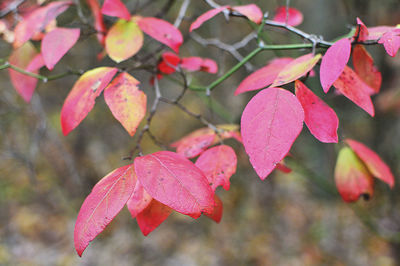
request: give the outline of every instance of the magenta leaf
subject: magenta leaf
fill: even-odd
[[[228,6],[219,6],[221,7],[210,10],[206,12],[200,16],[192,23],[190,27],[189,32],[191,32],[196,29],[200,27],[203,23],[209,20],[224,10],[228,9],[230,7]]]
[[[282,6],[277,8],[276,13],[273,19],[275,22],[285,23],[287,19],[287,25],[294,26],[294,27],[300,25],[303,21],[303,14],[298,10],[294,8],[289,7],[288,12],[288,19],[287,17],[286,6]]]
[[[232,10],[237,12],[245,16],[251,21],[257,24],[259,24],[261,23],[263,18],[263,14],[261,10],[257,5],[253,4],[251,4],[247,5],[235,6],[231,7]]]
[[[141,212],[137,215],[136,219],[140,229],[144,236],[146,236],[155,229],[171,214],[173,210],[169,207],[165,205],[154,199],[153,199],[147,207]]]
[[[102,14],[110,16],[118,17],[122,19],[129,20],[130,20],[130,14],[127,8],[124,3],[123,3],[119,0],[105,0],[101,10]]]

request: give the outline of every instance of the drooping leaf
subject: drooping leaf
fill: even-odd
[[[41,43],[41,51],[46,67],[51,71],[58,62],[75,44],[78,40],[80,35],[80,28],[75,29],[69,28],[56,28],[50,32],[45,35]]]
[[[146,113],[146,109],[147,99],[146,94],[138,89],[139,81],[127,73],[125,72],[118,75],[105,89],[104,94],[105,100],[113,115],[123,126],[132,137],[135,134],[136,130]]]
[[[223,212],[223,203],[221,199],[219,198],[217,194],[214,194],[214,198],[215,204],[214,210],[212,214],[205,214],[205,215],[213,220],[217,223],[218,223],[221,221]]]
[[[211,59],[198,57],[184,57],[186,58],[182,58],[180,65],[183,69],[185,69],[189,71],[202,71],[210,73],[217,73],[218,69],[218,67],[215,61]]]
[[[176,69],[181,61],[180,57],[174,53],[170,52],[164,52],[162,55],[162,61],[158,64],[158,68],[160,71],[161,72],[165,74],[171,74],[177,71],[176,70]]]
[[[179,53],[179,48],[183,42],[183,38],[181,32],[174,26],[168,22],[164,20],[156,18],[150,17],[146,17],[138,19],[138,24],[140,28],[143,32],[147,34],[154,39],[162,43],[171,48],[174,52]]]
[[[103,231],[106,226],[110,223],[123,207],[131,195],[134,189],[136,181],[136,177],[133,168],[134,168],[132,164],[117,169],[110,173],[97,183],[91,192],[85,200],[79,212],[75,226],[74,237],[75,248],[79,256],[81,256],[83,252],[91,241],[94,240],[97,235]]]
[[[43,29],[53,20],[59,15],[68,9],[69,6],[74,3],[71,1],[55,1],[57,2],[52,2],[45,6],[38,8],[32,12],[26,17],[18,23],[14,31],[15,36],[14,43],[13,42],[14,47],[18,47],[22,45],[30,39],[35,34],[39,32]]]
[[[271,85],[281,70],[288,64],[294,60],[291,58],[276,58],[271,61],[264,67],[259,69],[248,76],[240,83],[234,94],[235,95],[241,94],[241,93],[249,91],[258,90]]]
[[[346,139],[347,143],[351,148],[364,163],[372,175],[386,183],[392,188],[393,188],[395,180],[393,175],[390,169],[387,165],[379,156],[379,155],[363,144],[354,140],[350,139]]]
[[[377,69],[371,56],[365,48],[364,46],[360,45],[355,45],[353,48],[352,55],[354,70],[363,81],[372,88],[373,88],[375,93],[378,93],[380,89],[382,80],[382,76],[379,70]]]
[[[74,85],[64,102],[61,112],[61,123],[63,134],[66,136],[71,131],[78,126],[91,110],[95,104],[95,100],[101,93],[106,86],[107,86],[118,70],[117,68],[105,67],[100,67],[88,71],[83,74]]]
[[[164,220],[166,220],[173,210],[169,207],[165,205],[154,199],[153,199],[147,207],[141,212],[137,215],[136,219],[140,229],[144,236],[146,236],[159,226]]]
[[[339,120],[334,110],[331,108],[317,96],[299,80],[295,81],[296,96],[301,104],[303,108],[305,117],[304,121],[312,134],[316,137],[319,141],[327,143],[338,143],[338,137],[337,132]]]
[[[128,209],[131,214],[132,218],[136,218],[137,215],[141,212],[151,203],[152,199],[152,198],[145,190],[139,181],[137,181],[133,192],[126,204]]]
[[[320,73],[320,79],[322,87],[325,93],[327,93],[332,85],[339,77],[343,71],[350,57],[351,49],[351,43],[349,39],[345,38],[336,42],[330,47],[328,49],[323,57],[321,62]]]
[[[119,0],[105,0],[104,2],[101,10],[102,14],[110,16],[118,17],[121,19],[130,20],[130,14],[127,8],[124,3],[123,3]]]
[[[319,60],[321,58],[321,54],[314,55],[310,53],[297,58],[291,62],[284,66],[275,79],[270,87],[275,87],[292,82],[308,73],[315,65]]]
[[[393,57],[396,56],[397,53],[400,47],[400,29],[396,29],[385,33],[381,38],[378,43],[383,44],[386,51],[389,55]]]
[[[220,145],[209,149],[200,155],[195,164],[206,176],[211,187],[214,192],[218,186],[222,186],[225,190],[229,190],[230,184],[229,178],[236,172],[237,159],[234,150],[230,147],[226,145]]]
[[[98,0],[86,0],[93,14],[94,18],[94,27],[98,33],[97,34],[97,38],[100,44],[103,46],[105,45],[105,34],[107,30],[106,26],[105,25]]]
[[[229,8],[229,6],[225,5],[227,6],[221,6],[219,7],[208,11],[199,16],[191,25],[189,31],[190,32],[198,28],[205,22],[209,20],[221,12]]]
[[[344,201],[348,202],[352,202],[357,201],[360,196],[363,196],[368,199],[373,196],[373,178],[367,169],[352,150],[347,147],[345,147],[340,150],[337,161],[335,169],[335,180],[336,186],[340,194]]]
[[[194,218],[198,217],[203,213],[212,213],[214,207],[213,192],[208,183],[207,179],[201,171],[190,161],[184,157],[176,153],[167,151],[162,151],[136,158],[134,162],[137,175],[139,180],[147,192],[155,199],[181,213],[189,215]]]
[[[289,7],[288,12],[288,19],[287,17],[286,6],[280,6],[282,7],[278,7],[275,13],[273,20],[277,22],[284,23],[285,23],[287,19],[287,25],[294,26],[294,27],[300,25],[303,21],[303,14],[298,10],[294,8]]]
[[[260,24],[262,21],[263,17],[263,13],[257,5],[253,4],[248,4],[250,5],[233,6],[231,9],[236,12],[240,13],[245,16],[251,21],[257,24]]]
[[[357,27],[353,37],[356,41],[361,42],[365,41],[368,39],[368,35],[369,35],[368,29],[362,21],[357,17]]]
[[[138,25],[135,21],[135,18],[130,19],[129,21],[122,19],[119,20],[111,27],[106,36],[105,43],[106,50],[111,59],[118,63],[127,59],[136,54],[141,48],[143,44],[143,34]]]
[[[334,82],[333,86],[341,92],[345,96],[356,104],[363,109],[372,116],[374,116],[374,107],[371,100],[370,96],[374,90],[362,81],[358,76],[351,68],[346,66],[344,70],[337,80]]]
[[[244,146],[247,154],[249,155],[251,164],[260,178],[264,180],[289,151],[293,143],[303,128],[304,112],[297,98],[291,93],[285,90],[278,88],[268,88],[255,95],[249,102],[243,112],[241,119],[241,130]]]
[[[21,73],[10,68],[8,69],[12,85],[21,97],[28,103],[31,99],[37,84],[37,78],[32,77]],[[16,66],[20,68],[25,69],[29,66],[30,62],[36,57],[37,53],[34,47],[30,42],[26,42],[24,45],[14,50],[11,54],[8,61],[12,65]],[[31,72],[38,74],[38,69],[34,70],[32,68]]]

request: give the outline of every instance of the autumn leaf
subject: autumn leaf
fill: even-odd
[[[139,81],[127,73],[125,72],[118,75],[105,89],[104,94],[105,100],[113,115],[123,126],[132,137],[135,134],[136,130],[146,113],[146,107],[147,101],[146,94],[138,89]]]
[[[162,43],[171,48],[174,52],[179,53],[179,48],[183,42],[183,38],[181,32],[174,26],[168,22],[157,18],[150,17],[138,18],[138,24],[141,30],[148,35],[154,39]]]
[[[158,67],[159,71],[165,74],[172,74],[172,73],[176,72],[176,68],[177,68],[181,61],[180,57],[174,53],[170,52],[164,52],[162,55],[162,60],[158,65]]]
[[[331,108],[317,96],[299,80],[295,80],[295,84],[296,96],[301,104],[303,108],[305,117],[304,121],[309,129],[313,136],[317,138],[319,141],[327,143],[337,143],[338,141],[337,130],[339,121],[335,111]]]
[[[104,2],[101,10],[102,14],[110,16],[119,17],[120,19],[124,19],[128,21],[130,20],[130,14],[126,6],[119,0],[105,0]]]
[[[348,202],[352,202],[357,201],[360,196],[363,196],[368,199],[373,196],[373,179],[371,175],[367,169],[354,152],[348,147],[345,147],[340,150],[337,161],[335,169],[335,180],[336,186],[338,190],[344,201]]]
[[[362,81],[358,76],[351,68],[346,66],[344,70],[337,80],[334,82],[333,86],[341,92],[345,96],[356,104],[372,116],[374,116],[374,107],[371,100],[370,96],[374,90]]]
[[[297,99],[292,93],[280,88],[268,88],[260,92],[253,97],[244,109],[241,119],[241,130],[243,142],[246,152],[249,156],[252,165],[259,177],[263,180],[267,177],[276,166],[286,155],[289,151],[293,143],[303,128],[304,112],[301,105]]]
[[[211,59],[198,57],[183,57],[181,63],[180,62],[180,67],[186,70],[191,71],[202,71],[215,74],[218,70],[218,67],[215,61]]]
[[[146,236],[159,226],[164,220],[166,220],[173,210],[169,207],[165,205],[154,199],[153,199],[147,207],[141,212],[137,215],[136,219],[140,229],[144,236]]]
[[[208,183],[207,179],[201,171],[190,161],[184,157],[176,153],[168,151],[162,151],[136,158],[134,162],[135,166],[135,171],[141,184],[144,188],[152,197],[158,201],[183,214],[187,214],[194,218],[198,218],[203,213],[212,213],[214,207],[213,192]]]
[[[211,187],[214,192],[218,186],[222,186],[225,190],[229,190],[230,184],[229,178],[236,172],[237,159],[234,150],[230,147],[226,145],[221,145],[214,147],[210,148],[200,155],[195,164],[206,176]]]
[[[75,226],[74,237],[75,248],[79,256],[81,256],[83,252],[91,241],[94,240],[97,235],[103,231],[105,227],[109,224],[120,211],[126,203],[135,188],[136,178],[132,164],[117,169],[110,173],[97,183],[91,192],[85,200],[79,212]]]
[[[230,9],[237,12],[245,16],[251,21],[257,24],[260,24],[262,21],[263,17],[263,13],[257,5],[253,4],[250,4],[248,5],[234,6]]]
[[[369,148],[363,144],[354,140],[350,139],[346,139],[346,142],[357,155],[361,159],[368,169],[372,175],[386,183],[392,188],[393,188],[395,182],[394,177],[390,169],[384,161],[373,151]]]
[[[320,81],[324,92],[327,93],[332,85],[339,77],[343,71],[350,57],[351,49],[351,43],[349,39],[344,38],[336,42],[330,47],[328,49],[323,57],[321,62],[320,73]]]
[[[354,34],[353,39],[359,42],[362,42],[368,40],[368,36],[369,34],[368,29],[362,21],[357,17],[357,25],[356,30]]]
[[[314,56],[313,54],[307,54],[297,58],[283,67],[273,82],[269,87],[275,87],[283,85],[289,83],[298,79],[308,73],[315,65],[321,57],[321,53]]]
[[[281,70],[288,64],[294,60],[291,58],[277,58],[272,60],[265,66],[259,69],[248,76],[240,83],[235,92],[234,95],[237,95],[249,91],[258,90],[271,85]]]
[[[227,5],[225,6],[221,6],[217,8],[213,9],[210,10],[201,15],[192,23],[190,27],[189,32],[191,32],[196,29],[200,27],[203,23],[209,20],[224,10],[225,10],[230,7]]]
[[[135,185],[135,187],[131,196],[128,200],[126,204],[128,209],[131,214],[132,218],[136,218],[136,216],[140,213],[151,203],[152,199],[152,198],[145,190],[139,181],[137,181]]]
[[[284,23],[285,23],[287,19],[287,25],[294,26],[294,27],[300,25],[303,21],[303,14],[298,10],[294,8],[289,7],[288,10],[288,16],[287,18],[286,6],[281,6],[276,9],[275,14],[273,21]]]
[[[83,74],[74,85],[64,102],[61,112],[61,124],[63,133],[65,136],[69,134],[69,132],[76,128],[92,109],[95,103],[95,99],[99,96],[105,87],[107,86],[118,70],[117,68],[105,67],[100,67],[88,71]]]
[[[393,26],[377,26],[375,27],[368,27],[368,39],[366,40],[372,40],[376,41],[380,39],[385,33],[393,30],[397,28]]]
[[[94,18],[94,27],[97,32],[97,38],[100,44],[103,46],[105,45],[105,34],[107,30],[106,26],[105,25],[103,17],[98,0],[86,0],[93,14]]]
[[[382,76],[378,69],[377,69],[371,56],[365,48],[364,46],[360,45],[354,45],[352,53],[352,58],[354,69],[355,71],[362,80],[373,89],[375,93],[378,93],[380,89],[382,80]]]
[[[21,73],[10,68],[8,69],[12,85],[18,93],[26,102],[30,102],[31,99],[37,84],[37,78],[32,77]],[[11,54],[8,60],[10,64],[18,67],[22,69],[27,69],[30,63],[36,56],[37,52],[31,42],[26,42],[24,45],[14,50]],[[31,72],[37,74],[39,69],[31,69]]]
[[[141,48],[143,44],[143,34],[136,22],[136,18],[133,18],[129,21],[122,19],[119,20],[111,27],[106,36],[105,42],[105,46],[107,53],[111,59],[118,63],[127,59],[136,54]]]
[[[208,217],[213,220],[217,223],[221,223],[220,222],[222,218],[223,210],[223,203],[221,199],[219,198],[217,194],[214,194],[214,197],[215,205],[213,213],[209,214],[204,214]]]
[[[390,56],[395,57],[400,47],[400,29],[397,28],[397,29],[387,32],[381,37],[378,43],[383,44],[386,51]]]
[[[41,43],[41,51],[46,67],[51,71],[58,62],[75,44],[78,40],[80,35],[80,29],[64,28],[56,28],[50,32],[45,35]]]

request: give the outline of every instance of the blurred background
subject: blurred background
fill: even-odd
[[[204,217],[195,220],[174,212],[163,224],[145,238],[125,207],[108,228],[91,243],[81,258],[76,255],[73,244],[73,228],[80,206],[95,183],[112,170],[129,163],[123,160],[135,146],[135,138],[131,138],[110,112],[102,97],[98,98],[95,106],[86,119],[67,137],[62,136],[60,124],[60,112],[63,102],[78,76],[69,76],[46,83],[39,82],[31,103],[27,105],[11,86],[7,70],[0,70],[0,265],[400,265],[400,200],[398,183],[392,190],[380,181],[376,181],[374,198],[347,205],[340,197],[334,185],[333,174],[339,144],[323,144],[314,139],[305,126],[294,146],[288,164],[294,171],[288,175],[275,170],[264,182],[259,179],[250,165],[243,148],[236,141],[227,141],[238,153],[238,168],[228,192],[219,188],[217,192],[224,204],[224,215],[219,225]],[[377,115],[373,118],[344,97],[331,93],[323,95],[317,75],[307,79],[307,85],[336,111],[340,120],[340,139],[348,137],[358,140],[375,150],[390,166],[399,183],[400,163],[400,58],[388,56],[381,45],[367,47],[383,76],[382,92],[373,98]],[[348,33],[358,17],[368,26],[400,24],[400,4],[398,0],[344,0],[340,1],[318,0],[290,0],[290,6],[299,9],[304,15],[304,21],[298,28],[330,40]],[[231,54],[214,46],[204,46],[204,40],[215,38],[226,44],[237,43],[254,30],[250,24],[239,18],[231,18],[228,22],[222,14],[206,23],[191,36],[188,31],[191,21],[210,8],[204,1],[191,0],[180,28],[185,40],[180,52],[180,56],[199,56],[213,58],[219,65],[219,74],[193,73],[188,76],[193,85],[207,85],[238,62]],[[297,57],[310,51],[309,50],[276,52],[265,51],[216,88],[209,98],[190,91],[183,100],[183,104],[191,111],[202,114],[214,123],[239,123],[244,106],[255,93],[249,93],[233,96],[236,86],[253,70],[262,67],[271,59],[278,56]],[[151,125],[152,132],[167,145],[203,125],[174,106],[161,104]],[[96,58],[101,49],[93,33],[84,35],[51,73],[42,68],[41,75],[51,75],[71,70],[89,70],[96,66],[115,65],[108,57],[99,62]],[[184,0],[125,1],[131,13],[146,16],[158,15],[167,21],[174,22]],[[265,27],[265,36],[277,44],[298,43],[302,40],[281,30]],[[140,88],[148,95],[149,107],[153,97],[152,87],[149,83],[150,72],[139,70],[130,73],[141,82]],[[58,25],[67,27],[82,26],[76,18],[77,9],[73,7],[58,18]],[[181,87],[165,77],[159,82],[163,95],[172,98],[181,92]],[[121,65],[129,66],[159,48],[158,44],[146,37],[145,44],[139,55]],[[252,1],[273,16],[276,7],[287,4],[285,0],[265,1]],[[158,147],[145,137],[142,148],[146,154],[157,151]],[[0,58],[7,58],[11,51],[11,45],[0,40]],[[244,57],[257,46],[254,40],[237,51]],[[216,1],[220,4],[247,4],[251,1]],[[159,52],[147,61],[154,66],[159,58]],[[84,14],[91,17],[85,1],[81,1]],[[107,17],[108,26],[115,20]]]

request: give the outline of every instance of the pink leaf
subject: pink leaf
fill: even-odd
[[[322,87],[325,93],[327,93],[332,85],[339,77],[343,71],[349,59],[351,50],[351,43],[349,39],[344,38],[334,43],[326,52],[322,59],[320,70],[320,79]]]
[[[221,12],[229,8],[229,6],[225,5],[227,6],[221,6],[218,8],[213,9],[206,12],[200,16],[192,23],[190,27],[189,32],[191,32],[196,29],[200,27],[203,23],[209,20]]]
[[[285,90],[278,88],[268,88],[260,92],[253,97],[247,105],[243,112],[241,119],[241,130],[244,146],[247,154],[249,155],[251,164],[261,179],[264,180],[289,151],[293,143],[303,128],[304,112],[297,98],[291,93]]]
[[[45,35],[41,43],[41,50],[46,67],[51,71],[58,62],[75,44],[78,40],[80,35],[80,29],[60,28],[56,28],[50,32]]]
[[[28,103],[31,99],[37,84],[37,79],[33,77],[26,75],[9,68],[9,73],[11,82],[15,89],[22,98]],[[36,57],[37,53],[34,47],[30,42],[26,42],[24,45],[14,50],[11,54],[9,58],[9,64],[13,65],[23,69],[27,69],[31,61]],[[36,74],[38,73],[38,69],[32,69],[31,73],[32,72]]]
[[[296,80],[310,72],[315,65],[319,60],[321,58],[321,54],[314,55],[310,53],[297,58],[286,65],[282,69],[277,76],[270,87],[274,87],[289,83]]]
[[[230,184],[229,178],[236,172],[237,159],[234,151],[231,147],[224,145],[220,145],[209,149],[200,155],[195,164],[206,176],[211,187],[213,191],[219,186],[223,186],[224,190],[229,190]]]
[[[79,256],[81,256],[83,252],[91,241],[94,240],[97,235],[103,231],[106,226],[110,223],[123,207],[131,195],[135,186],[136,178],[132,164],[117,169],[110,173],[97,183],[91,192],[85,200],[79,212],[75,226],[74,237],[75,248]]]
[[[144,236],[146,236],[155,229],[171,214],[173,210],[169,207],[153,199],[147,207],[141,212],[137,215],[136,219],[140,229],[142,232]]]
[[[235,95],[241,94],[241,93],[249,91],[258,90],[271,85],[281,70],[288,64],[294,60],[291,58],[276,58],[271,61],[264,67],[254,72],[245,78],[239,85],[234,94]]]
[[[215,61],[211,59],[206,58],[194,57],[185,57],[184,59],[183,57],[180,66],[185,69],[189,71],[202,71],[210,73],[215,73],[218,71],[218,67]]]
[[[245,16],[251,21],[252,21],[257,24],[259,24],[261,23],[263,18],[263,14],[259,7],[257,5],[253,4],[248,4],[250,5],[233,6],[231,9]]]
[[[363,144],[354,140],[350,139],[346,139],[347,143],[351,148],[364,163],[372,175],[386,183],[392,188],[393,188],[395,180],[393,175],[390,169],[387,165],[379,156],[379,155]]]
[[[288,18],[287,18],[286,7],[287,6],[280,6],[282,7],[278,7],[275,13],[273,20],[274,21],[282,23],[286,23],[286,18],[287,20],[287,25],[294,26],[294,27],[300,25],[303,21],[303,14],[298,10],[294,8],[290,8],[290,6],[288,10],[289,15]]]
[[[363,82],[358,76],[351,68],[346,66],[344,70],[337,80],[334,82],[333,86],[341,92],[345,96],[356,104],[363,109],[372,116],[374,116],[374,107],[371,100],[370,95],[373,91],[373,89]]]
[[[149,36],[171,48],[171,49],[177,53],[179,52],[179,48],[183,42],[183,38],[181,32],[174,26],[168,22],[157,18],[149,17],[141,18],[138,20],[138,24],[142,31],[149,35]]]
[[[130,14],[127,8],[124,3],[123,3],[119,0],[105,0],[101,10],[102,14],[110,16],[119,17],[119,18],[127,20],[127,21],[130,20]]]
[[[102,12],[101,14],[100,6],[98,2],[98,0],[86,0],[93,14],[94,18],[94,27],[98,33],[97,34],[97,38],[100,44],[104,46],[105,42],[105,34],[107,30],[107,29],[104,22]]]
[[[136,218],[137,215],[141,212],[151,203],[152,199],[152,197],[145,191],[143,187],[139,181],[137,181],[133,192],[126,204],[128,209],[131,214],[132,218]]]
[[[393,57],[396,56],[398,49],[399,51],[400,45],[400,29],[396,29],[385,33],[379,41],[378,43],[383,44],[386,51],[389,55]]]
[[[378,93],[380,89],[382,80],[382,76],[378,69],[377,69],[371,56],[365,48],[364,46],[360,45],[354,45],[352,53],[352,58],[354,69],[355,71],[362,80],[373,89],[375,93]]]
[[[139,81],[127,73],[125,72],[118,75],[105,89],[104,96],[106,102],[114,116],[123,126],[132,137],[135,134],[136,130],[146,113],[146,107],[147,101],[146,94],[138,89]]]
[[[214,198],[215,204],[214,210],[212,214],[205,214],[205,215],[213,220],[217,223],[218,223],[221,221],[223,212],[223,204],[221,200],[217,195],[218,194],[214,194]]]
[[[98,97],[114,76],[118,70],[117,68],[105,67],[99,67],[86,72],[77,81],[68,95],[61,110],[61,124],[63,133],[65,136],[69,134],[69,132],[76,128],[92,109],[95,103],[95,99]]]
[[[147,192],[155,199],[181,213],[190,215],[195,218],[199,217],[203,213],[212,213],[214,207],[213,192],[208,184],[207,178],[204,175],[193,163],[184,157],[176,153],[167,151],[162,151],[141,157],[137,157],[134,162],[137,175],[139,180]]]
[[[31,13],[25,18],[18,23],[14,31],[15,36],[14,43],[13,42],[14,47],[19,47],[31,38],[35,34],[39,32],[43,29],[54,19],[59,15],[65,11],[74,2],[70,1],[58,1],[56,2],[52,2],[45,6],[39,8],[35,10]]]
[[[26,71],[33,72],[37,71],[38,70],[44,66],[45,66],[44,60],[42,54],[37,54],[31,61],[27,67],[26,66]]]
[[[338,139],[337,132],[339,120],[334,110],[331,108],[311,91],[311,90],[304,85],[300,80],[295,81],[296,95],[303,108],[305,116],[304,120],[311,133],[316,137],[319,141],[327,143],[337,143]]]
[[[397,28],[393,26],[377,26],[375,27],[368,27],[368,31],[369,35],[368,36],[368,40],[379,40],[385,33],[393,30]]]

